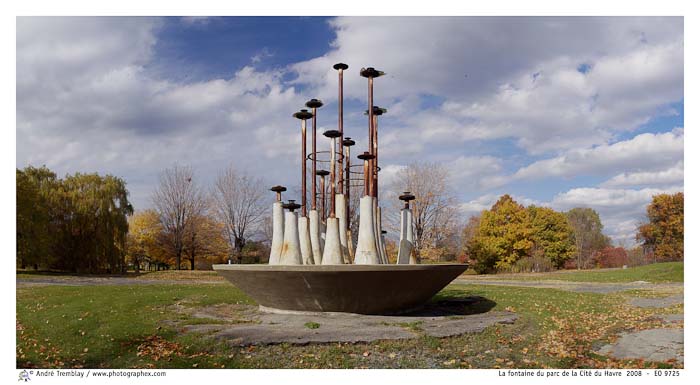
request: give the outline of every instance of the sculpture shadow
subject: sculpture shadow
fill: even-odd
[[[496,306],[496,302],[482,296],[468,295],[462,292],[456,292],[454,293],[441,293],[437,295],[426,304],[418,308],[402,314],[402,316],[428,317],[445,316],[454,316],[480,314],[488,312]]]

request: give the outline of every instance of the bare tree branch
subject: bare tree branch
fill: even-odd
[[[226,170],[220,173],[215,183],[212,195],[215,212],[221,222],[225,223],[226,235],[232,250],[234,250],[239,258],[249,236],[262,222],[266,208],[264,204],[266,188],[262,181],[247,175],[237,173],[233,166],[229,166]]]

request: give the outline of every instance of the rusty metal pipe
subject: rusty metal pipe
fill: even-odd
[[[369,117],[368,122],[368,150],[370,154],[374,156],[374,144],[373,142],[375,137],[373,100],[373,78],[383,76],[385,72],[379,71],[371,67],[361,69],[360,75],[368,79],[368,113]],[[374,179],[373,177],[369,179],[370,186],[369,191],[371,196],[376,196],[374,183]],[[376,160],[371,160],[369,166],[373,171],[376,167]]]
[[[358,158],[364,161],[364,180],[363,178],[364,184],[364,196],[370,196],[370,182],[369,184],[370,176],[370,162],[373,158],[373,155],[366,151],[359,155],[358,154]]]
[[[350,174],[351,165],[350,147],[355,145],[355,141],[353,141],[350,137],[346,137],[342,142],[342,144],[345,149],[345,179],[346,177],[345,192],[346,198],[345,202],[346,206],[346,228],[349,229],[350,227]]]
[[[373,191],[374,195],[373,195],[376,199],[378,196],[378,174],[379,170],[378,159],[378,117],[382,115],[388,111],[386,109],[375,106],[373,106],[372,111],[368,110],[364,111],[366,115],[370,115],[370,112],[373,116],[373,125],[372,148],[372,154],[374,157],[371,168],[372,174],[372,184],[374,187]]]
[[[277,186],[273,186],[270,190],[276,193],[276,201],[278,201],[278,202],[282,200],[281,197],[282,192],[286,191],[286,187],[278,185]]]
[[[325,191],[326,193],[325,182],[325,177],[330,174],[329,173],[328,171],[324,170],[317,170],[316,175],[317,175],[322,178],[321,179],[321,209],[322,213],[321,215],[322,221],[326,222],[325,221],[326,217],[326,213],[325,206],[326,196]]]
[[[302,159],[302,204],[301,202],[302,217],[306,217],[307,215],[306,185],[306,120],[302,120],[302,151],[301,155]]]
[[[303,109],[298,112],[292,115],[296,118],[301,120],[302,141],[301,152],[302,166],[301,164],[302,179],[301,177],[302,187],[302,200],[301,205],[302,213],[302,217],[307,217],[306,190],[306,161],[307,157],[306,150],[306,120],[312,117],[312,114],[305,109]]]
[[[332,67],[338,71],[338,130],[342,139],[344,131],[343,126],[343,85],[343,76],[344,70],[348,69],[348,65],[344,63],[337,63]],[[339,191],[343,192],[344,183],[350,184],[348,179],[346,183],[341,172],[338,179],[338,187]],[[341,151],[338,161],[342,169],[344,157]]]
[[[331,195],[330,213],[329,218],[335,218],[335,205],[336,185],[335,181],[336,177],[336,138],[331,138],[331,160],[330,183],[330,197]]]
[[[339,131],[335,130],[329,130],[325,131],[323,135],[331,139],[330,164],[331,166],[330,179],[329,183],[331,199],[329,218],[335,218],[335,205],[336,183],[336,169],[337,139],[340,135]]]
[[[374,166],[372,170],[373,182],[372,182],[374,197],[378,197],[378,133],[377,128],[378,118],[376,114],[373,114],[373,156],[374,154],[373,164]]]
[[[368,77],[368,100],[369,108],[368,106],[369,114],[369,150],[370,154],[374,155],[374,127],[373,100],[373,77]],[[375,188],[373,184],[373,176],[369,181],[369,194],[374,197],[375,194]],[[369,161],[369,167],[373,170],[375,167],[374,159]]]
[[[312,139],[312,152],[313,156],[312,161],[312,175],[315,175],[316,171],[316,156],[317,152],[316,147],[316,108],[312,108],[312,132],[313,130]],[[312,193],[311,210],[316,210],[316,179],[317,178],[313,177],[312,189]]]
[[[319,100],[314,98],[306,102],[306,107],[311,108],[312,122],[312,175],[316,175],[317,161],[317,116],[317,109],[323,106],[323,103]],[[312,186],[312,195],[311,210],[316,210],[317,190],[316,179],[314,176]]]

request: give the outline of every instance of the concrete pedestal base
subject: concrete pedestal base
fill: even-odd
[[[387,314],[403,312],[420,306],[468,268],[467,264],[421,265],[300,265],[295,266],[269,265],[230,265],[223,264],[212,266],[216,271],[256,301],[259,305],[269,308],[298,311],[338,312],[364,314]]]

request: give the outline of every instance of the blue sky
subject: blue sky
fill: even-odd
[[[298,122],[290,117],[308,98],[321,98],[326,104],[319,112],[320,130],[336,128],[336,73],[330,67],[339,60],[351,65],[346,75],[346,132],[358,141],[358,149],[366,145],[366,80],[357,75],[362,66],[373,66],[388,73],[375,82],[375,103],[390,110],[380,121],[380,138],[385,198],[390,200],[397,170],[413,161],[439,162],[455,170],[452,182],[465,218],[491,206],[501,193],[509,193],[522,203],[547,205],[559,210],[586,205],[600,211],[607,233],[620,243],[632,244],[636,225],[644,219],[644,208],[655,193],[683,191],[683,18],[656,17],[626,18],[464,17],[438,18],[341,17],[87,18],[17,18],[17,166],[44,164],[62,174],[80,171],[110,173],[126,178],[136,209],[147,208],[160,171],[176,163],[192,165],[201,184],[210,184],[218,172],[230,164],[265,178],[271,184],[298,185]]]

